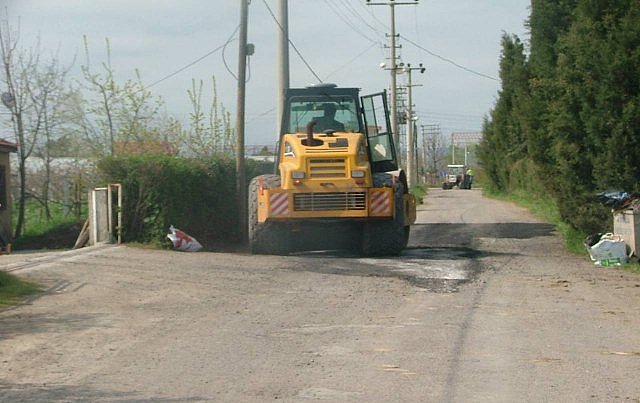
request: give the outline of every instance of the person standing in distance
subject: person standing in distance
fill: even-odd
[[[468,189],[471,189],[471,187],[474,177],[474,173],[472,169],[470,168],[468,168],[466,172],[467,179],[468,185]]]

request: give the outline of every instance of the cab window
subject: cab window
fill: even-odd
[[[324,130],[330,129],[335,131],[360,132],[357,115],[356,102],[352,97],[338,96],[315,96],[313,97],[293,97],[289,105],[289,117],[288,126],[285,131],[288,133],[305,133],[307,125],[310,121],[315,120],[316,124],[313,129],[314,132],[320,133]]]

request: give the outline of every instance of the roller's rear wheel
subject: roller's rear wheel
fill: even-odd
[[[250,252],[254,254],[287,254],[290,250],[290,241],[288,228],[285,223],[270,222],[258,223],[258,197],[260,177],[256,177],[251,180],[248,193],[248,232]],[[262,175],[263,188],[275,188],[280,186],[281,181],[279,175]]]

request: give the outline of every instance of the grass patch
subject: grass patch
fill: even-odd
[[[424,196],[428,193],[428,189],[426,185],[418,185],[411,187],[410,192],[410,193],[416,197],[417,204],[422,204],[424,199]]]
[[[158,250],[166,250],[171,249],[171,243],[167,239],[167,242],[152,241],[145,243],[135,241],[133,242],[127,242],[127,246],[141,249]]]
[[[619,267],[619,269],[620,269],[632,272],[638,274],[640,274],[640,263],[630,263]]]
[[[24,300],[27,296],[32,295],[41,291],[40,287],[33,283],[19,279],[19,278],[6,272],[0,271],[0,309],[10,305],[14,305]]]
[[[19,250],[57,249],[69,249],[73,247],[78,235],[82,228],[82,222],[76,222],[74,219],[69,221],[53,222],[46,226],[44,226],[37,231],[30,231],[14,241],[14,249]]]
[[[63,249],[73,247],[76,239],[82,227],[83,220],[76,217],[72,214],[65,215],[61,204],[57,203],[50,203],[51,218],[47,219],[42,204],[35,200],[28,200],[25,206],[25,222],[23,233],[20,237],[14,240],[13,247],[15,250],[38,249]],[[17,216],[18,210],[16,205],[13,209],[13,222],[17,222]]]

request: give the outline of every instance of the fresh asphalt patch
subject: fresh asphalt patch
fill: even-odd
[[[364,257],[345,251],[327,251],[298,253],[294,255],[301,263],[293,270],[298,270],[329,274],[368,277],[381,277],[398,278],[406,281],[417,287],[424,288],[430,291],[440,293],[448,293],[458,291],[461,285],[474,279],[481,270],[481,265],[477,259],[482,255],[479,251],[464,247],[437,247],[433,248],[413,248],[407,249],[399,256],[377,257]]]

